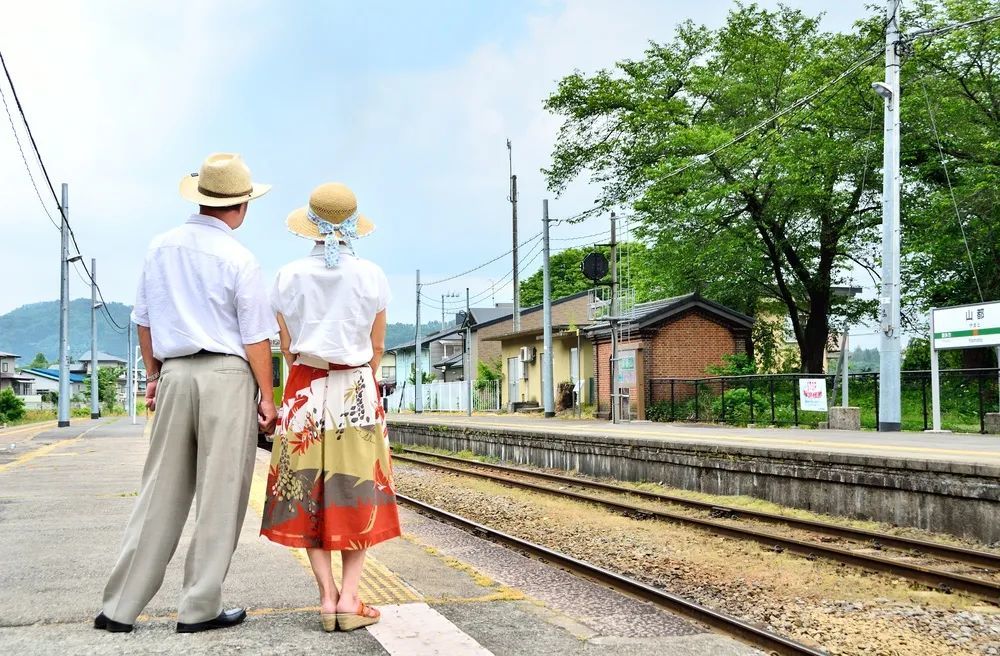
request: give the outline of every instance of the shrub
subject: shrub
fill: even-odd
[[[24,401],[15,395],[9,387],[0,392],[0,421],[7,422],[13,422],[18,421],[24,417],[25,411]]]
[[[671,410],[669,401],[660,401],[650,405],[646,410],[646,418],[651,421],[658,422],[667,422],[671,420],[670,414]]]
[[[725,408],[723,413],[723,397],[719,396],[712,401],[712,411],[715,417],[720,418],[724,417],[727,424],[743,424],[750,423],[751,417],[750,410],[751,406],[749,389],[737,388],[731,390],[727,390],[725,396]],[[768,415],[769,411],[769,403],[758,394],[753,399],[752,407],[755,422]]]

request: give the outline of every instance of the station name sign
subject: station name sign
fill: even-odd
[[[935,349],[950,349],[1000,346],[1000,302],[988,302],[947,308],[933,309],[932,314],[932,329],[933,345]]]

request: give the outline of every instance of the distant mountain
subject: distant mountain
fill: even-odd
[[[50,362],[58,360],[59,348],[59,301],[48,301],[22,306],[0,317],[0,351],[10,352],[20,355],[19,366],[27,366],[38,352],[43,352]],[[81,298],[71,301],[69,309],[69,352],[71,361],[90,349],[90,298]],[[98,350],[124,358],[127,350],[126,335],[118,332],[112,327],[101,310],[98,314]],[[109,311],[119,325],[127,326],[132,307],[121,303],[113,302],[108,305]]]
[[[386,348],[390,348],[408,342],[412,342],[415,337],[415,324],[399,323],[393,323],[387,325],[385,344]],[[422,335],[427,335],[440,329],[441,325],[439,321],[435,321],[424,325],[422,329]]]

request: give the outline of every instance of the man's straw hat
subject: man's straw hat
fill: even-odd
[[[270,190],[271,185],[252,182],[250,171],[240,156],[232,153],[216,153],[208,156],[202,165],[199,173],[191,173],[180,181],[180,193],[183,198],[201,205],[211,207],[224,207],[241,204],[260,197]]]
[[[342,183],[325,183],[314,189],[310,197],[309,205],[298,209],[289,214],[286,220],[287,227],[294,234],[315,241],[323,241],[325,237],[318,222],[327,222],[336,227],[348,220],[356,221],[356,237],[363,237],[371,233],[375,228],[374,224],[363,215],[358,214],[357,199],[351,189]]]

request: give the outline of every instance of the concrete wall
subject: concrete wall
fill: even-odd
[[[578,471],[585,474],[628,481],[661,481],[668,486],[720,495],[745,495],[822,513],[880,521],[966,537],[989,544],[1000,540],[1000,467],[932,461],[818,453],[744,447],[685,444],[652,439],[629,439],[600,435],[586,437],[520,429],[497,429],[420,424],[403,419],[390,421],[390,438],[397,443],[476,452],[516,463]]]

